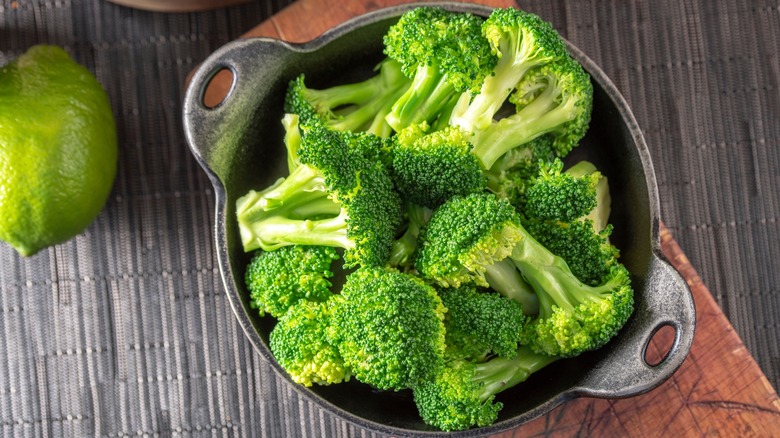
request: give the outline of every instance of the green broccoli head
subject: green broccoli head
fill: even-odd
[[[498,196],[507,200],[519,211],[524,210],[527,199],[526,192],[533,179],[538,176],[541,164],[550,162],[556,158],[552,148],[552,138],[547,135],[543,135],[524,145],[511,149],[499,158],[489,170],[485,171],[487,179],[487,188]]]
[[[563,40],[551,25],[534,14],[512,8],[496,8],[482,26],[482,34],[489,43],[492,51],[498,59],[491,74],[485,77],[478,94],[473,97],[462,95],[451,116],[451,124],[461,126],[464,130],[475,133],[491,126],[494,118],[509,96],[529,70],[569,56]]]
[[[446,363],[434,380],[426,382],[414,388],[414,399],[422,418],[426,423],[447,431],[463,430],[473,427],[482,427],[494,423],[504,404],[495,400],[495,396],[501,392],[527,380],[531,375],[557,360],[559,358],[535,353],[526,347],[520,347],[511,358],[497,357],[481,363],[458,359],[452,359]]]
[[[457,287],[464,283],[475,283],[481,286],[490,287],[485,278],[485,272],[489,266],[509,256],[518,242],[524,238],[519,217],[510,203],[486,192],[464,196],[455,196],[438,208],[420,234],[416,268],[423,277],[433,280],[443,287]]]
[[[386,119],[397,132],[410,125],[425,121],[432,122],[457,93],[475,93],[479,88],[484,78],[491,73],[496,60],[490,49],[490,45],[481,32],[482,19],[476,15],[451,12],[435,7],[420,7],[403,14],[397,23],[390,28],[384,39],[385,52],[388,57],[399,62],[404,73],[412,79],[412,83],[403,95],[396,101]]]
[[[628,274],[621,265],[613,266],[608,282],[595,287],[584,284],[572,273],[565,260],[551,252],[532,237],[521,224],[518,215],[507,201],[486,193],[454,198],[438,208],[422,232],[416,267],[422,275],[444,285],[473,281],[492,287],[518,284],[517,289],[524,289],[524,282],[531,286],[539,308],[539,313],[532,325],[540,329],[530,329],[527,341],[536,349],[549,355],[569,357],[601,346],[621,328],[633,310],[633,295]],[[556,339],[560,348],[555,349],[548,339]],[[516,269],[506,269],[510,263],[515,265]],[[600,321],[596,314],[606,318]],[[586,343],[581,337],[589,337]]]
[[[248,264],[245,275],[245,283],[250,293],[251,306],[259,311],[261,316],[267,313],[278,318],[299,301],[304,300],[321,302],[327,300],[332,294],[329,287],[333,286],[329,280],[333,275],[331,268],[332,262],[340,257],[334,248],[319,246],[302,246],[294,245],[280,248],[274,251],[257,251]]]
[[[493,424],[504,404],[494,401],[495,395],[482,393],[476,380],[476,364],[470,361],[462,360],[452,360],[445,365],[435,379],[421,384],[414,388],[413,394],[415,402],[421,417],[425,423],[446,431],[464,430],[473,427],[482,427]]]
[[[554,220],[566,222],[571,222],[588,214],[597,206],[596,187],[602,175],[597,171],[578,177],[563,172],[563,162],[557,159],[549,163],[542,164],[538,176],[533,179],[527,190],[527,202],[525,210],[525,214],[529,217],[542,220]]]
[[[336,345],[331,341],[332,333],[330,322],[334,303],[340,299],[336,294],[332,299],[324,302],[301,301],[292,306],[279,320],[270,333],[269,346],[275,358],[295,382],[310,387],[313,383],[328,385],[349,380],[351,375],[349,368],[345,365]]]
[[[372,134],[335,131],[317,123],[304,127],[302,143],[298,151],[300,165],[287,177],[261,192],[251,191],[237,201],[237,217],[245,251],[261,248],[267,251],[290,245],[316,245],[345,248],[344,260],[347,267],[359,265],[383,265],[387,260],[401,217],[401,204],[387,170],[380,160],[383,141]]]
[[[445,346],[445,331],[443,321],[446,310],[434,289],[418,278],[390,268],[361,268],[348,275],[341,294],[343,301],[335,308],[332,319],[340,352],[345,362],[357,379],[376,388],[397,390],[414,387],[420,382],[432,379],[442,365]]]
[[[403,129],[396,135],[391,149],[392,159],[392,175],[397,189],[405,200],[433,209],[454,195],[464,195],[485,190],[486,183],[479,161],[471,152],[472,147],[468,140],[468,135],[456,127],[446,127],[442,130],[430,132],[426,122]]]
[[[520,303],[506,298],[488,289],[478,289],[471,285],[463,285],[457,288],[444,288],[439,290],[439,295],[447,311],[445,318],[446,342],[448,348],[456,354],[472,360],[482,360],[491,355],[506,357],[514,357],[521,338],[522,330],[527,320]]]
[[[551,221],[544,221],[533,219],[523,219],[522,223],[525,229],[542,245],[554,254],[561,257],[567,264],[571,271],[580,281],[591,286],[596,286],[604,283],[610,274],[611,268],[618,263],[619,250],[608,241],[613,228],[610,224],[601,231],[596,232],[590,220],[576,220],[571,222]]]
[[[618,333],[633,312],[633,293],[628,272],[622,265],[616,265],[611,270],[609,278],[603,284],[594,287],[583,284],[571,274],[563,275],[553,267],[542,269],[534,267],[526,271],[533,271],[531,282],[544,291],[540,295],[540,315],[528,325],[523,340],[536,352],[563,357],[574,357],[584,352],[601,348]],[[520,263],[521,271],[526,272]]]

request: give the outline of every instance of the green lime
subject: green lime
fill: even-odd
[[[22,255],[29,256],[46,247],[68,240],[83,231],[101,211],[111,190],[117,167],[117,140],[115,123],[107,94],[96,79],[88,70],[71,59],[65,51],[56,46],[33,46],[25,53],[0,69],[0,239],[11,245]]]

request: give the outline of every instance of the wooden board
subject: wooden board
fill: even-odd
[[[547,415],[499,436],[503,437],[538,436],[635,436],[639,437],[718,436],[727,437],[780,436],[780,399],[690,263],[667,229],[662,227],[661,239],[664,252],[686,279],[693,292],[697,314],[696,336],[690,354],[675,375],[655,390],[641,396],[617,400],[582,398],[564,404]],[[299,0],[250,31],[245,36],[268,36],[294,42],[309,41],[340,22],[372,10],[406,2],[397,0]],[[664,345],[669,345],[669,336],[656,336],[653,341],[656,356],[662,355]],[[508,0],[482,0],[481,3],[499,7],[516,5]],[[212,84],[216,94],[226,87],[216,79]]]

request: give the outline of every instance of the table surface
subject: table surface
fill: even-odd
[[[117,116],[120,145],[120,165],[116,185],[103,213],[87,231],[72,241],[23,260],[5,245],[0,251],[0,436],[157,434],[355,436],[364,434],[303,400],[277,378],[243,338],[222,291],[213,248],[213,195],[209,182],[190,155],[182,135],[180,113],[185,75],[212,51],[281,11],[290,1],[260,2],[190,14],[165,14],[135,10],[100,1],[13,1],[0,2],[0,65],[36,43],[58,43],[96,74],[108,91]],[[645,134],[655,166],[662,205],[662,217],[769,380],[776,388],[780,379],[780,301],[778,297],[780,246],[778,235],[780,160],[778,153],[780,98],[780,6],[771,1],[537,1],[522,2],[523,8],[540,14],[601,66],[627,98]],[[735,418],[744,412],[776,418],[777,412],[737,402]],[[572,426],[561,433],[596,435],[604,429],[577,430]],[[639,430],[641,424],[628,423],[626,434]],[[691,434],[706,434],[708,430],[690,429]],[[315,32],[319,22],[305,22]],[[690,406],[683,415],[696,415]]]

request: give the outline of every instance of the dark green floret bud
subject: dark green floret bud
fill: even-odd
[[[388,268],[361,268],[348,276],[342,291],[343,302],[335,308],[333,318],[340,354],[357,379],[379,389],[399,390],[413,387],[422,382],[432,379],[442,366],[445,347],[445,331],[443,321],[446,310],[434,289],[417,277]]]
[[[334,275],[331,271],[332,262],[340,258],[334,248],[318,246],[296,246],[283,247],[273,251],[256,251],[248,265],[245,276],[245,282],[250,294],[251,306],[259,311],[261,316],[267,313],[278,318],[299,301],[304,300],[322,302],[332,296],[330,278]]]

